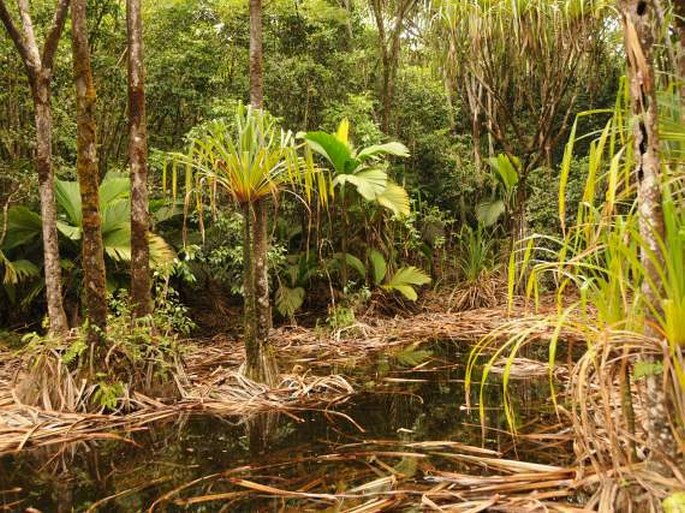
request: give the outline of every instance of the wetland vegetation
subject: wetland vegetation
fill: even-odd
[[[295,0],[157,0],[0,0],[0,459],[0,511],[86,512],[257,511],[653,512],[685,512],[685,4],[679,0]]]

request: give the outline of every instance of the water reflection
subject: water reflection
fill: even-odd
[[[147,430],[119,434],[119,439],[81,442],[64,447],[29,451],[0,459],[0,511],[22,511],[29,506],[45,512],[94,511],[124,512],[153,510],[160,511],[273,511],[288,505],[288,499],[265,499],[252,482],[279,489],[325,490],[333,494],[380,479],[378,486],[383,486],[383,476],[417,476],[429,474],[433,468],[463,470],[471,464],[449,457],[447,449],[430,451],[410,444],[430,440],[444,440],[481,445],[481,429],[477,413],[464,410],[463,355],[453,353],[453,349],[438,346],[418,369],[413,361],[403,362],[385,357],[366,370],[352,370],[361,392],[333,410],[324,408],[287,415],[268,413],[245,420],[204,416],[184,417],[150,426]],[[519,383],[511,391],[512,399],[524,398],[529,409],[518,409],[521,424],[538,420],[548,407],[546,384]],[[511,438],[505,431],[504,413],[498,407],[488,409],[486,446],[507,452],[512,448]],[[533,452],[536,446],[522,443],[516,449],[535,461],[558,461],[560,452]],[[488,406],[498,406],[501,389],[494,385],[487,388]],[[471,404],[478,404],[478,388],[474,389]]]

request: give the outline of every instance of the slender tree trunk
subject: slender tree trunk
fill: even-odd
[[[246,352],[246,366],[248,370],[257,366],[258,358],[258,348],[255,343],[256,339],[255,306],[254,269],[253,242],[253,233],[254,215],[252,207],[249,203],[245,203],[242,208],[243,212],[243,264],[244,268],[243,285],[244,307],[244,336]]]
[[[261,199],[254,204],[255,220],[253,245],[254,243],[255,291],[257,334],[257,338],[262,342],[266,341],[272,327],[272,323],[268,277],[268,264],[267,260],[268,248],[268,205],[266,199]]]
[[[127,0],[128,69],[129,140],[128,144],[131,184],[131,295],[134,317],[139,318],[147,315],[151,312],[150,273],[150,253],[148,240],[149,220],[147,180],[147,130],[146,126],[144,80],[141,0]]]
[[[389,134],[390,122],[390,118],[392,106],[392,88],[393,84],[392,77],[392,72],[390,64],[390,59],[387,50],[383,46],[382,59],[383,68],[382,73],[382,87],[381,92],[382,102],[381,125],[381,129],[385,134]]]
[[[64,26],[70,0],[60,0],[57,4],[51,25],[46,36],[42,56],[39,50],[34,31],[27,0],[18,0],[22,31],[16,26],[3,0],[0,0],[0,18],[22,59],[30,84],[34,101],[36,129],[36,166],[39,177],[46,295],[49,323],[49,330],[53,333],[63,333],[69,329],[63,305],[60,261],[56,223],[56,207],[54,193],[54,173],[52,165],[52,121],[50,101],[50,90],[54,57]]]
[[[254,341],[254,357],[248,360],[247,374],[251,379],[271,385],[276,385],[278,376],[277,366],[273,349],[269,343],[269,335],[272,325],[268,277],[267,253],[268,249],[268,235],[267,224],[268,211],[265,198],[254,203],[252,209],[253,220],[252,231],[252,257],[254,297]]]
[[[245,269],[245,334],[246,356],[246,375],[251,379],[271,385],[276,385],[278,374],[274,352],[267,340],[272,326],[269,289],[267,256],[268,250],[268,219],[267,198],[257,199],[252,205],[245,207],[244,212],[246,221],[245,236],[246,258],[244,263]],[[252,108],[263,109],[262,23],[262,7],[261,0],[250,0],[250,99]]]
[[[246,355],[245,370],[245,375],[253,380],[271,385],[276,385],[278,374],[274,353],[268,342],[268,336],[271,325],[271,321],[266,260],[266,231],[261,228],[266,225],[266,207],[261,201],[253,205],[247,204],[243,205],[244,225],[243,233],[244,283],[244,339]]]
[[[381,120],[381,130],[387,134],[389,130],[391,105],[392,104],[391,91],[392,86],[391,69],[391,57],[388,48],[385,24],[384,20],[383,11],[383,0],[371,0],[371,7],[375,20],[378,33],[378,42],[380,53],[382,70],[381,85],[381,101],[382,105]]]
[[[628,58],[628,75],[633,117],[633,143],[635,163],[635,175],[638,181],[638,205],[640,233],[643,243],[641,262],[647,279],[643,281],[642,290],[645,300],[659,310],[663,291],[658,269],[663,265],[663,256],[659,243],[664,234],[658,126],[658,119],[655,77],[652,61],[653,32],[657,17],[653,0],[620,0],[623,18],[626,54]],[[662,463],[676,454],[677,445],[669,424],[668,404],[662,376],[647,376],[645,401],[647,409],[646,428],[649,444],[661,472],[668,472],[668,467]],[[652,313],[648,311],[643,333],[650,338],[661,339],[657,322]]]
[[[516,274],[516,292],[521,294],[525,292],[526,280],[523,266],[524,254],[522,242],[527,235],[526,207],[527,195],[526,186],[527,168],[523,166],[518,171],[520,175],[516,190],[510,246],[514,254],[514,271]]]
[[[95,110],[96,95],[93,82],[87,29],[85,0],[74,0],[72,4],[72,41],[77,113],[77,169],[81,194],[83,227],[82,258],[84,278],[86,318],[89,324],[89,340],[94,344],[99,343],[106,328],[107,311],[105,266],[99,207],[99,182],[97,157]]]
[[[67,332],[68,324],[63,304],[60,261],[57,226],[57,216],[54,189],[54,174],[52,164],[52,120],[50,104],[50,80],[40,77],[35,86],[34,98],[36,130],[36,164],[39,180],[40,203],[42,223],[43,251],[47,306],[50,330],[53,334]]]
[[[249,52],[250,70],[250,102],[253,107],[261,109],[263,106],[263,74],[262,51],[263,44],[262,33],[262,5],[261,0],[249,0],[250,18],[250,48]]]

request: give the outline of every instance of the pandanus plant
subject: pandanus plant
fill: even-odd
[[[245,373],[248,378],[274,385],[278,376],[276,362],[268,338],[271,322],[267,261],[268,238],[267,233],[269,201],[277,201],[281,192],[291,192],[304,201],[310,201],[316,189],[321,202],[326,200],[325,177],[313,165],[310,152],[301,157],[299,151],[303,145],[297,143],[292,132],[282,130],[274,117],[264,110],[239,105],[232,120],[214,120],[199,128],[191,139],[188,153],[178,158],[187,165],[186,176],[186,212],[193,198],[202,223],[205,200],[209,200],[210,208],[217,209],[221,191],[240,207],[244,218],[243,244],[244,258],[244,340],[246,352]]]

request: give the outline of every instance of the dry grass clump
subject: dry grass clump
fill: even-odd
[[[671,473],[685,489],[685,481],[682,464],[685,453],[685,391],[680,382],[677,367],[685,364],[682,348],[677,348],[670,358],[663,358],[671,351],[666,341],[657,340],[631,332],[607,330],[595,337],[595,342],[576,364],[572,372],[569,386],[575,408],[575,414],[571,416],[577,436],[576,451],[580,462],[596,470],[612,468],[617,475],[631,474],[633,465],[656,458],[670,467]],[[647,377],[656,373],[661,376],[662,385],[670,401],[666,422],[671,425],[675,438],[680,441],[680,453],[674,460],[672,455],[657,454],[649,444],[646,429],[649,413],[646,403]],[[656,361],[657,356],[659,364],[647,363]]]
[[[496,274],[485,270],[474,280],[465,282],[457,286],[452,292],[448,301],[448,312],[453,311],[459,312],[483,308],[493,308],[506,302],[506,283]]]
[[[240,372],[219,368],[199,382],[193,383],[182,390],[183,398],[172,402],[163,402],[135,391],[125,398],[129,406],[128,413],[98,413],[54,411],[21,404],[8,396],[0,397],[0,455],[18,451],[27,446],[36,447],[85,440],[120,438],[119,431],[134,431],[156,422],[186,413],[199,413],[235,416],[245,420],[260,412],[284,412],[293,414],[300,410],[343,401],[353,392],[353,387],[340,375],[316,376],[310,374],[298,375],[283,375],[278,387],[272,388],[245,378]]]
[[[49,411],[80,412],[101,412],[105,410],[120,412],[130,411],[140,407],[135,398],[135,392],[172,399],[180,397],[180,390],[185,387],[187,381],[181,360],[181,355],[176,341],[153,335],[149,326],[139,330],[135,330],[125,336],[108,333],[107,350],[94,373],[90,368],[92,356],[83,334],[76,330],[63,337],[41,337],[34,335],[29,337],[26,345],[18,355],[19,367],[13,378],[13,397],[18,404],[34,406]]]
[[[584,489],[591,497],[586,511],[630,511],[638,505],[646,511],[656,511],[660,502],[671,494],[685,488],[685,475],[682,464],[685,453],[685,390],[682,385],[682,372],[685,362],[682,347],[674,347],[665,340],[653,339],[631,331],[597,327],[578,321],[569,309],[561,319],[556,315],[510,321],[495,330],[476,345],[470,357],[466,379],[467,387],[472,386],[476,371],[480,374],[481,397],[479,407],[483,419],[485,411],[482,388],[490,373],[502,375],[504,408],[511,427],[515,426],[515,410],[507,392],[508,380],[525,375],[548,375],[557,388],[560,382],[551,378],[562,376],[561,398],[556,397],[556,390],[551,390],[557,412],[568,418],[573,430],[574,450],[579,475],[591,475],[584,482]],[[664,420],[671,428],[680,445],[679,455],[665,455],[650,446],[647,434],[650,414],[646,398],[649,377],[657,374],[670,404]],[[534,340],[533,334],[544,332],[551,329],[547,362],[532,362],[520,356]],[[584,353],[571,366],[559,366],[556,356],[560,345],[575,339],[586,340]],[[564,405],[570,405],[571,411],[567,412]]]

